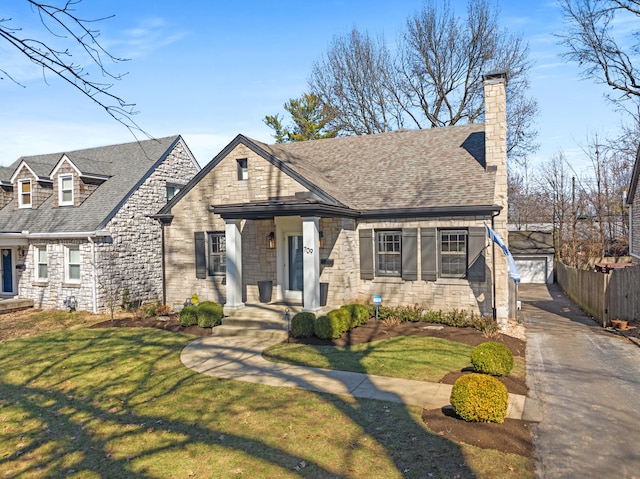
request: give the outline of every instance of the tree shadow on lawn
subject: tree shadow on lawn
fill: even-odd
[[[475,477],[459,446],[428,432],[419,422],[419,410],[412,411],[399,404],[240,383],[210,378],[178,367],[178,356],[186,341],[184,336],[148,330],[117,331],[112,329],[65,332],[5,343],[0,354],[0,403],[4,418],[9,420],[0,436],[0,466],[11,478],[25,475],[59,477],[90,470],[101,477],[158,477],[158,467],[166,467],[164,474],[227,477],[235,477],[246,465],[248,455],[251,477],[260,477],[260,469],[311,477],[369,477],[376,474],[366,462],[373,454],[388,459],[396,477],[424,477],[428,473],[450,477]],[[283,432],[277,442],[267,443],[256,430],[281,428]],[[327,458],[316,455],[318,448],[339,445],[340,457]],[[252,423],[250,416],[259,412],[262,423]],[[168,462],[167,467],[157,464],[158,460]]]

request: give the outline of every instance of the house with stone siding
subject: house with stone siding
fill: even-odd
[[[77,309],[98,312],[108,311],[112,305],[158,300],[162,300],[162,233],[160,225],[151,217],[175,195],[201,169],[181,136],[170,137],[60,153],[22,157],[8,167],[0,168],[0,232],[1,282],[0,297],[32,299],[35,307],[45,309],[62,309],[74,303]]]
[[[167,303],[177,308],[195,293],[201,299],[223,303],[226,314],[233,314],[248,304],[270,301],[301,304],[303,310],[317,312],[351,302],[372,302],[373,296],[381,296],[385,305],[419,305],[437,310],[464,309],[506,321],[509,314],[509,284],[506,256],[488,240],[487,225],[507,241],[506,77],[501,74],[484,77],[486,111],[484,123],[420,130],[401,130],[379,134],[270,145],[238,135],[156,215],[164,227],[165,294]]]

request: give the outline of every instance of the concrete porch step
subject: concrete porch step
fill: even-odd
[[[266,339],[277,339],[286,340],[288,334],[287,330],[288,326],[285,316],[285,311],[288,310],[290,319],[298,312],[302,310],[302,305],[298,304],[278,303],[270,303],[268,304],[247,304],[242,308],[224,317],[221,325],[213,328],[212,335],[217,336],[245,336],[260,337]]]
[[[12,312],[25,309],[34,308],[34,301],[30,299],[16,298],[0,298],[0,314]]]

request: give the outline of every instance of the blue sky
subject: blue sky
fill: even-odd
[[[239,133],[266,142],[272,142],[271,132],[262,121],[266,114],[283,113],[283,103],[307,90],[307,81],[313,62],[319,60],[334,36],[348,33],[354,27],[373,35],[383,34],[388,45],[392,46],[407,17],[422,8],[422,0],[381,0],[267,1],[248,0],[240,1],[83,0],[76,8],[81,17],[96,18],[114,14],[114,18],[98,23],[103,44],[116,56],[130,58],[129,62],[113,66],[115,71],[129,73],[114,85],[112,92],[137,105],[136,122],[154,137],[182,134],[201,165],[205,164]],[[529,43],[534,67],[531,72],[531,95],[538,99],[540,114],[536,121],[541,149],[532,159],[535,165],[561,150],[578,169],[584,165],[581,150],[589,135],[612,136],[618,129],[622,118],[603,98],[606,88],[580,78],[577,64],[563,62],[555,33],[563,31],[562,17],[555,1],[501,1],[501,25],[516,33],[521,33]],[[0,64],[24,86],[19,86],[6,79],[0,81],[0,165],[7,165],[21,156],[71,150],[134,141],[132,134],[89,100],[50,74],[44,82],[42,72],[0,40]],[[39,22],[24,0],[0,3],[0,18],[11,18],[9,25],[41,30]],[[453,7],[462,15],[467,1],[452,0]]]

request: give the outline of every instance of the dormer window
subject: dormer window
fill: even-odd
[[[61,206],[74,205],[73,192],[73,175],[60,175],[59,178],[59,205]]]
[[[20,208],[32,208],[32,194],[31,179],[22,179],[18,181],[18,202]]]

